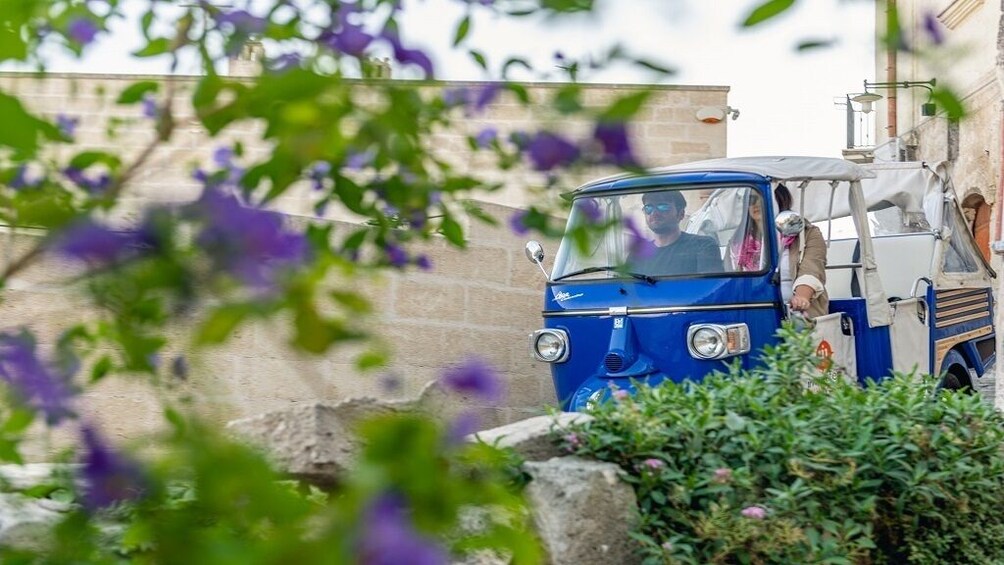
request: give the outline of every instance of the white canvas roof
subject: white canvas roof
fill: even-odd
[[[661,173],[695,171],[710,172],[714,171],[745,172],[768,176],[775,180],[796,182],[804,180],[837,181],[854,181],[873,177],[874,173],[856,164],[843,159],[833,158],[793,156],[770,156],[760,157],[722,158],[687,163],[651,170],[650,173]]]
[[[866,207],[870,210],[884,208],[892,205],[900,208],[904,213],[923,214],[934,228],[941,225],[941,203],[945,189],[943,179],[946,175],[943,164],[929,166],[922,162],[868,163],[861,166],[872,174],[872,178],[862,178],[861,185]],[[838,184],[831,200],[831,187],[829,183],[814,181],[806,185],[804,210],[801,201],[801,191],[798,185],[788,185],[795,201],[793,207],[795,211],[805,210],[802,214],[811,221],[822,221],[829,217],[838,218],[853,215],[850,208],[849,185],[845,183]]]

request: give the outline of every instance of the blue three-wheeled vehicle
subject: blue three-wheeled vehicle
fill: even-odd
[[[547,282],[543,309],[544,327],[530,335],[531,354],[550,365],[557,396],[563,410],[579,411],[603,399],[613,385],[630,390],[632,380],[654,384],[662,380],[698,379],[738,358],[745,368],[756,362],[759,350],[775,341],[779,325],[791,314],[783,299],[779,274],[780,245],[774,222],[782,216],[787,225],[805,225],[804,218],[820,229],[826,241],[825,287],[830,306],[810,323],[818,354],[829,358],[831,369],[858,381],[886,378],[893,371],[939,374],[948,388],[973,386],[995,361],[993,279],[995,275],[974,242],[944,166],[921,163],[856,164],[838,159],[801,157],[766,157],[710,160],[595,181],[573,191],[569,228],[586,223],[607,227],[583,250],[580,239],[568,235],[561,243]],[[686,239],[689,249],[655,265],[640,266],[666,229],[645,217],[681,207],[676,237]],[[763,242],[757,259],[735,258],[735,242],[752,234]],[[790,212],[779,214],[774,195],[778,184],[784,184],[793,199]],[[526,255],[543,269],[543,248],[531,240]]]

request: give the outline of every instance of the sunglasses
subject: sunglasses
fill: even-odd
[[[647,204],[643,206],[643,210],[645,214],[651,214],[657,210],[660,212],[668,212],[673,205],[669,203],[659,203],[657,204]]]

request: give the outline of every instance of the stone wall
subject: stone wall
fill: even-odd
[[[370,326],[374,334],[395,352],[390,370],[359,374],[352,361],[360,347],[342,347],[319,358],[300,355],[285,345],[286,327],[280,322],[242,327],[229,342],[218,348],[196,352],[182,341],[170,345],[169,354],[184,352],[191,356],[191,377],[172,394],[191,397],[196,408],[220,422],[311,402],[335,402],[351,396],[404,397],[416,395],[424,383],[438,376],[444,367],[475,354],[497,366],[508,384],[508,395],[500,407],[478,406],[485,428],[537,414],[556,401],[547,366],[530,359],[526,334],[540,326],[544,277],[523,255],[524,239],[511,234],[506,221],[519,206],[526,205],[546,180],[538,173],[525,169],[496,174],[504,189],[484,196],[483,209],[499,221],[499,227],[468,220],[469,249],[460,252],[439,239],[422,246],[434,264],[432,272],[388,272],[376,280],[333,280],[332,285],[352,285],[369,297],[379,313]],[[150,124],[133,109],[116,106],[113,101],[133,77],[103,76],[51,76],[42,80],[29,74],[0,74],[0,89],[18,94],[35,110],[52,117],[59,113],[81,117],[77,140],[85,147],[113,149],[132,156],[151,138]],[[705,125],[694,117],[699,106],[726,106],[727,87],[658,87],[650,104],[632,125],[632,137],[642,161],[653,166],[725,156],[726,122]],[[175,139],[159,149],[128,190],[125,220],[151,202],[179,202],[196,197],[199,187],[189,176],[194,164],[208,162],[215,146],[239,138],[251,156],[269,151],[255,126],[227,130],[220,141],[208,138],[192,117],[181,114]],[[28,324],[51,346],[58,328],[69,321],[95,315],[61,280],[74,273],[74,266],[50,259],[12,279],[0,305],[0,327]],[[137,438],[162,424],[158,399],[134,377],[112,377],[87,392],[81,411],[100,421],[110,434],[123,438]],[[491,163],[467,150],[464,134],[490,125],[503,132],[550,124],[572,134],[583,131],[587,122],[558,123],[537,107],[525,109],[504,97],[483,115],[462,124],[463,131],[440,132],[435,142],[460,169],[483,169]],[[42,236],[39,232],[6,230],[0,234],[0,261],[14,260]],[[296,222],[312,221],[310,190],[304,186],[278,202],[278,208]],[[633,86],[600,85],[583,87],[588,104],[605,103]],[[337,222],[336,233],[356,220],[337,210],[321,221]],[[556,85],[530,85],[531,96],[538,100]],[[193,79],[178,79],[178,97],[190,95]],[[122,121],[115,136],[108,136],[104,125],[112,117]],[[580,181],[610,172],[596,169],[582,172]],[[549,262],[557,248],[556,242],[544,242]],[[174,338],[186,335],[186,326],[169,329]]]

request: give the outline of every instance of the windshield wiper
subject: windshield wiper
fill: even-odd
[[[553,279],[555,282],[572,277],[585,274],[604,271],[627,275],[654,285],[657,280],[648,275],[639,273],[629,272],[617,267],[611,266],[594,266],[569,273]]]

